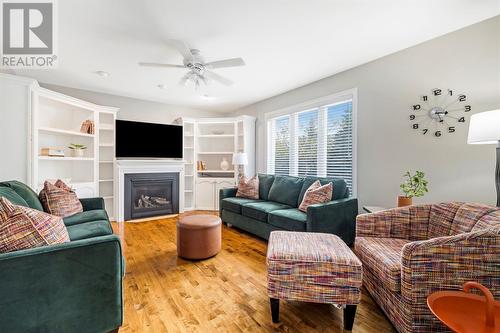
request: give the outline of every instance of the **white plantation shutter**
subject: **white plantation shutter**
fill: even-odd
[[[345,99],[339,102],[324,104],[317,107],[299,111],[288,115],[268,119],[268,173],[301,176],[314,176],[344,178],[352,194],[353,182],[353,113],[352,99]]]
[[[348,101],[341,103],[331,105],[326,108],[327,127],[326,140],[326,175],[329,177],[343,178],[346,182],[349,188],[352,192],[353,178],[353,139],[352,116],[352,101]]]

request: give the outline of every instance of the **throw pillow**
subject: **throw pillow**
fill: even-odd
[[[247,198],[252,199],[259,199],[259,177],[255,176],[249,179],[245,177],[240,177],[237,191],[236,196],[237,197]]]
[[[14,205],[7,199],[3,197],[0,200],[0,253],[2,253],[66,242],[70,241],[68,233],[61,217],[54,216],[28,207]]]
[[[307,189],[303,199],[298,209],[306,213],[308,206],[315,204],[324,203],[330,201],[332,197],[333,189],[333,185],[331,182],[327,184],[322,186],[319,180],[317,180]]]
[[[82,205],[74,191],[61,180],[57,180],[55,184],[51,184],[49,181],[45,181],[44,186],[39,195],[40,201],[41,201],[45,211],[50,214],[62,217],[70,216],[83,211]]]

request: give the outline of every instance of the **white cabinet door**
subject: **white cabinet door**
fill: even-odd
[[[215,210],[215,180],[206,180],[200,179],[202,180],[197,180],[196,185],[196,209],[203,210]]]
[[[235,187],[235,183],[234,179],[230,179],[232,180],[217,180],[215,183],[215,204],[216,210],[219,210],[219,197],[220,189],[226,188]]]

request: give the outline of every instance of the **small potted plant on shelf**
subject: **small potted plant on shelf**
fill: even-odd
[[[76,157],[83,157],[84,155],[84,150],[88,148],[86,146],[81,144],[76,144],[72,143],[67,147],[73,151],[73,156]]]
[[[428,191],[427,187],[428,181],[424,178],[425,176],[424,172],[420,171],[416,171],[414,175],[411,174],[408,170],[404,175],[405,181],[399,186],[404,194],[404,195],[398,197],[398,207],[400,207],[412,205],[412,197],[420,197],[424,195]]]

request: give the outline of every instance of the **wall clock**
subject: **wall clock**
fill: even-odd
[[[445,91],[437,88],[432,90],[430,94],[421,96],[419,103],[412,105],[411,112],[409,118],[412,124],[412,128],[423,135],[432,135],[436,137],[440,137],[446,133],[455,133],[457,129],[466,122],[465,115],[472,110],[470,105],[467,102],[467,96],[464,94],[455,94],[453,90],[449,89]]]

